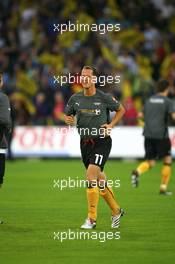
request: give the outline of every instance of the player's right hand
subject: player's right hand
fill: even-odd
[[[66,124],[71,125],[75,125],[75,120],[74,116],[69,116],[65,115],[64,118]]]

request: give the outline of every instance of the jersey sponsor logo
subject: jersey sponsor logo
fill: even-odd
[[[150,101],[152,103],[157,103],[161,104],[164,103],[164,99],[162,98],[150,98],[149,102]]]
[[[93,114],[97,115],[100,115],[101,114],[101,110],[99,109],[80,109],[81,114],[82,113],[85,113],[95,115]]]

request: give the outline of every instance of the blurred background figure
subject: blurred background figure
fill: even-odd
[[[49,107],[46,101],[46,97],[45,93],[41,92],[40,92],[36,95],[35,102],[36,110],[35,114],[34,121],[37,125],[45,125],[47,124],[47,120],[49,113]]]
[[[14,159],[14,157],[12,151],[12,142],[14,134],[15,125],[16,121],[16,111],[14,107],[13,103],[11,99],[11,97],[9,97],[11,112],[11,131],[8,136],[8,146],[7,159],[13,161]]]
[[[162,77],[166,79],[171,83],[175,82],[175,6],[169,1],[158,1],[153,0],[143,1],[128,1],[124,0],[112,1],[107,0],[99,1],[88,1],[84,2],[71,0],[66,1],[42,0],[42,7],[39,2],[33,0],[29,1],[12,1],[0,0],[0,67],[4,74],[5,91],[12,97],[16,114],[16,125],[62,125],[62,113],[69,97],[74,93],[82,90],[81,83],[77,80],[72,83],[56,84],[53,80],[54,75],[75,75],[80,72],[82,65],[94,65],[100,74],[113,76],[120,75],[121,84],[110,84],[99,88],[116,96],[126,104],[127,109],[124,125],[137,125],[136,118],[136,112],[141,110],[146,98],[153,94],[155,82]],[[121,30],[117,32],[107,32],[103,33],[87,31],[65,32],[61,34],[53,30],[53,24],[65,23],[69,21],[74,22],[93,24],[107,23],[114,24],[120,23]]]
[[[64,118],[64,109],[65,107],[63,95],[61,92],[56,92],[55,95],[55,102],[54,106],[53,111],[54,124],[57,125],[65,125]]]
[[[136,108],[135,108],[133,99],[131,97],[127,98],[124,102],[124,106],[126,110],[126,112],[124,116],[123,121],[124,125],[129,126],[136,126],[138,124],[137,121],[138,114]]]

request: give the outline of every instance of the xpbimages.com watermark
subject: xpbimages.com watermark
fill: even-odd
[[[96,138],[94,137],[104,138],[108,135],[110,135],[112,131],[112,128],[108,127],[104,127],[96,128],[94,127],[90,128],[84,127],[86,128],[80,127],[79,129],[78,125],[76,128],[79,134],[82,138],[88,137],[89,138]],[[59,132],[59,135],[63,136],[67,135],[71,132],[74,132],[75,127],[70,125],[66,127],[59,127],[55,129]],[[101,114],[101,110],[97,108],[98,109],[91,110],[91,113],[89,110],[89,115],[99,115]],[[75,118],[75,124],[73,125],[76,125],[76,120]],[[120,129],[119,127],[116,129]],[[81,113],[83,110],[82,108]]]
[[[53,84],[57,84],[61,85],[61,86],[65,84],[82,83],[87,83],[91,82],[92,83],[97,84],[102,87],[103,87],[107,84],[119,84],[120,82],[120,76],[118,75],[113,75],[115,76],[110,75],[104,76],[106,75],[95,76],[95,75],[91,77],[86,76],[82,76],[78,74],[72,75],[69,73],[66,75],[54,75],[53,78]]]
[[[75,23],[68,21],[67,23],[53,24],[53,31],[55,32],[59,32],[57,33],[62,34],[68,31],[69,32],[96,32],[102,35],[106,34],[108,32],[119,32],[121,28],[121,27],[120,23],[113,24],[109,23],[108,24],[102,23],[97,24],[95,23],[90,24],[86,23],[81,23],[77,20]]]
[[[53,235],[53,239],[56,240],[57,240],[62,243],[63,242],[67,240],[97,240],[101,243],[107,242],[109,240],[118,240],[121,238],[120,233],[121,232],[114,232],[110,231],[106,232],[103,231],[99,232],[94,231],[90,232],[84,231],[73,231],[70,229],[66,230],[68,231],[54,232]]]
[[[54,179],[53,182],[53,188],[57,189],[62,191],[63,190],[67,188],[72,188],[70,189],[77,188],[95,187],[101,188],[99,189],[101,190],[105,190],[106,186],[113,188],[120,188],[120,179],[118,179],[112,180],[112,179],[96,181],[96,180],[90,182],[86,180],[77,178],[76,179],[69,177],[66,179]]]

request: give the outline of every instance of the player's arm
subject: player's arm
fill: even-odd
[[[175,120],[175,101],[171,99],[169,99],[168,102],[168,111],[170,115],[174,122]]]
[[[112,128],[118,124],[122,118],[125,113],[125,109],[121,103],[120,106],[115,113],[115,114],[109,125],[111,128]]]
[[[139,113],[138,111],[137,118],[137,122],[139,126],[143,127],[144,125],[144,113],[145,112],[141,111]]]
[[[3,93],[1,93],[0,96],[0,125],[5,127],[6,128],[10,127],[11,126],[10,109],[10,105],[8,97]],[[0,74],[0,89],[2,89],[3,85],[3,76],[1,72]]]
[[[66,124],[71,125],[75,125],[76,121],[75,123],[75,117],[74,117],[76,113],[74,107],[74,101],[73,97],[71,97],[68,102],[67,104],[64,112],[65,112],[64,116],[64,120]]]
[[[119,122],[123,116],[125,112],[125,109],[122,104],[115,99],[115,98],[110,95],[106,95],[105,102],[107,106],[107,108],[110,112],[111,111],[115,112],[115,114],[110,123],[108,124],[104,124],[100,127],[102,127],[106,128],[107,132],[108,136],[109,135],[112,128],[119,123]]]
[[[10,109],[9,99],[8,98],[5,94],[1,94],[0,97],[0,125],[5,127],[7,128],[11,127]]]
[[[105,128],[105,135],[108,136],[109,136],[113,127],[119,123],[119,122],[122,118],[125,112],[125,109],[121,103],[118,109],[117,109],[115,114],[110,123],[108,124],[104,124],[100,127]]]
[[[0,75],[0,90],[3,86],[3,76],[1,72]]]
[[[175,122],[175,112],[173,112],[171,113],[171,117]]]

